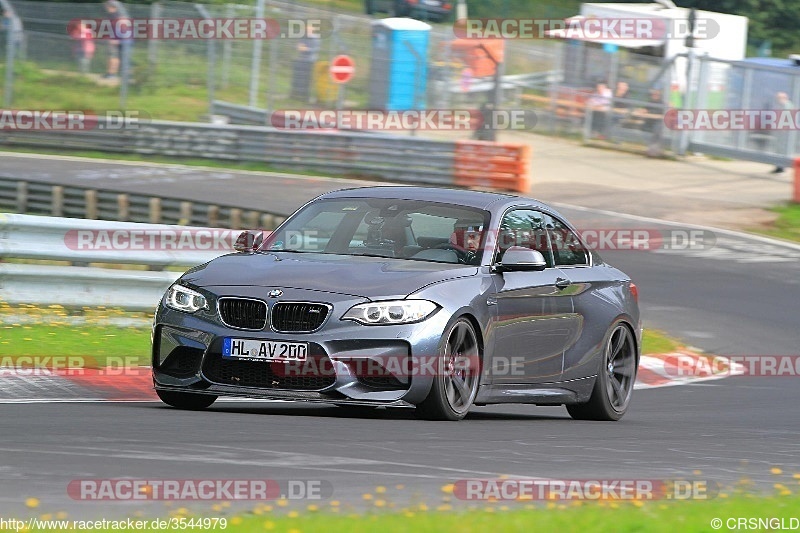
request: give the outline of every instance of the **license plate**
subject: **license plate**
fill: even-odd
[[[440,1],[436,0],[423,0],[423,2],[422,3],[429,6],[438,6],[440,5]]]
[[[308,343],[231,338],[224,338],[222,356],[227,359],[238,359],[256,361],[274,361],[279,362],[306,361],[308,354]]]

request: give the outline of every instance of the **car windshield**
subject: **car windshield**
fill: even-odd
[[[261,251],[307,252],[359,256],[373,256],[435,262],[480,265],[490,214],[483,210],[454,205],[415,200],[364,198],[348,199],[328,199],[312,202],[293,216],[277,231],[272,233],[264,242]]]

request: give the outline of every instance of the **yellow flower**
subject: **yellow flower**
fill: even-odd
[[[381,499],[379,499],[374,501],[374,505],[377,507],[383,507],[386,505],[386,501]]]
[[[32,497],[25,499],[25,505],[29,508],[34,508],[39,507],[40,503],[39,499]]]
[[[291,511],[286,515],[290,518],[295,518],[299,517],[299,513],[296,511]]]
[[[276,501],[276,505],[280,507],[285,507],[289,505],[289,504],[288,500],[285,499],[281,499]]]
[[[362,499],[367,500],[371,500],[373,499],[373,495],[368,493],[366,493],[362,495]]]
[[[230,523],[233,525],[238,525],[242,523],[243,522],[242,518],[238,516],[235,516],[230,519]]]
[[[442,492],[449,494],[453,493],[454,488],[454,484],[448,484],[441,487]]]
[[[336,500],[331,500],[333,501],[329,502],[329,505],[333,507],[338,507],[340,504],[340,502]]]
[[[319,509],[317,505],[312,504],[307,506],[307,510],[311,512],[314,512],[318,510]]]
[[[378,486],[377,488],[376,486],[375,492],[379,494],[382,494],[386,492],[386,487],[382,486]]]
[[[274,529],[275,525],[274,522],[270,521],[266,521],[263,523],[263,527],[268,530],[270,530]]]
[[[783,473],[782,469],[777,467],[774,467],[770,469],[770,473],[774,475],[779,475]]]

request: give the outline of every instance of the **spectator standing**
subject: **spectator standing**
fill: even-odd
[[[780,112],[781,111],[790,110],[794,109],[794,105],[790,100],[786,92],[778,92],[775,97],[775,109]],[[789,132],[777,131],[775,135],[776,139],[777,149],[780,152],[788,152],[789,146]],[[776,166],[772,171],[773,174],[783,173],[786,170],[781,166]]]
[[[604,80],[596,84],[596,91],[587,99],[587,112],[591,112],[591,132],[601,138],[605,138],[606,134],[607,118],[610,111],[613,98],[613,93]]]

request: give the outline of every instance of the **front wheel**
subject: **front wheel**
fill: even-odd
[[[476,396],[480,378],[479,357],[479,347],[475,330],[471,322],[463,317],[457,320],[443,336],[444,342],[436,367],[436,374],[431,390],[425,400],[417,406],[416,413],[419,417],[431,420],[442,420],[457,421],[465,417]]]
[[[633,389],[637,371],[637,355],[635,342],[632,334],[628,327],[621,323],[617,323],[610,331],[605,344],[602,365],[599,370],[591,396],[588,402],[579,404],[568,405],[567,409],[571,417],[578,420],[617,421],[622,418],[627,410]]]
[[[217,400],[218,396],[200,394],[155,390],[162,402],[175,408],[187,410],[202,410],[212,405]]]

